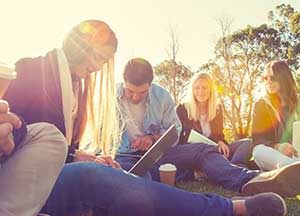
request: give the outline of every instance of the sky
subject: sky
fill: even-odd
[[[232,20],[232,32],[250,25],[256,26],[267,22],[267,13],[281,3],[291,4],[296,10],[300,10],[300,1],[254,0],[250,1],[240,0],[116,0],[53,0],[49,1],[43,0],[12,0],[6,1],[2,0],[0,18],[0,61],[12,64],[21,58],[43,55],[56,47],[60,47],[64,36],[70,28],[85,19],[100,19],[109,24],[116,34],[119,42],[116,57],[115,71],[118,78],[128,59],[135,57],[142,57],[148,60],[154,66],[168,58],[166,50],[170,41],[169,30],[171,26],[175,29],[179,43],[179,51],[177,57],[179,61],[195,70],[213,56],[214,44],[221,33],[216,19],[224,18]]]

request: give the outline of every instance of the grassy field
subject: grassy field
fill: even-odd
[[[226,190],[218,186],[209,183],[205,181],[194,181],[192,182],[183,182],[176,184],[176,187],[187,191],[202,193],[214,193],[222,195],[229,198],[235,196],[239,195],[240,194],[230,191]],[[291,198],[285,199],[285,200],[287,204],[288,212],[288,216],[300,216],[300,198],[299,196],[297,200],[296,196],[295,198]],[[95,209],[93,210],[88,210],[81,213],[77,216],[97,216],[102,214]],[[272,216],[270,215],[265,215],[268,216]],[[71,215],[74,216],[76,215]]]
[[[204,181],[200,181],[202,182],[185,182],[179,183],[176,185],[177,187],[188,191],[206,193],[215,193],[226,196],[227,197],[232,197],[238,195],[237,193],[223,189],[222,188],[208,183]],[[285,200],[287,204],[288,212],[288,216],[300,216],[300,200],[295,197],[296,198],[291,198],[285,199]]]

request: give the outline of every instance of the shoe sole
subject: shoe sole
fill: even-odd
[[[277,194],[275,194],[281,201],[283,205],[284,210],[283,215],[283,216],[287,215],[287,207],[285,202],[283,198]]]
[[[273,192],[278,194],[283,197],[291,197],[300,194],[300,163],[296,163],[292,164],[282,168],[280,168],[280,172],[276,173],[275,175],[268,179],[254,182],[249,181],[251,182],[245,184],[242,189],[242,194],[247,195],[253,195],[258,193],[269,192]]]

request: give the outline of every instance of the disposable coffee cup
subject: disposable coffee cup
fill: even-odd
[[[175,182],[176,171],[177,169],[175,165],[168,163],[166,164],[164,164],[159,167],[160,175],[160,182],[167,184],[171,186],[174,186]]]

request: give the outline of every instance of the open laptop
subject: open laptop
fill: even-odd
[[[131,173],[139,176],[143,176],[169,149],[173,146],[177,144],[178,136],[178,134],[174,123],[173,125],[169,127],[167,131],[157,140],[155,144],[153,144],[151,148],[141,157],[129,171],[129,173]]]

